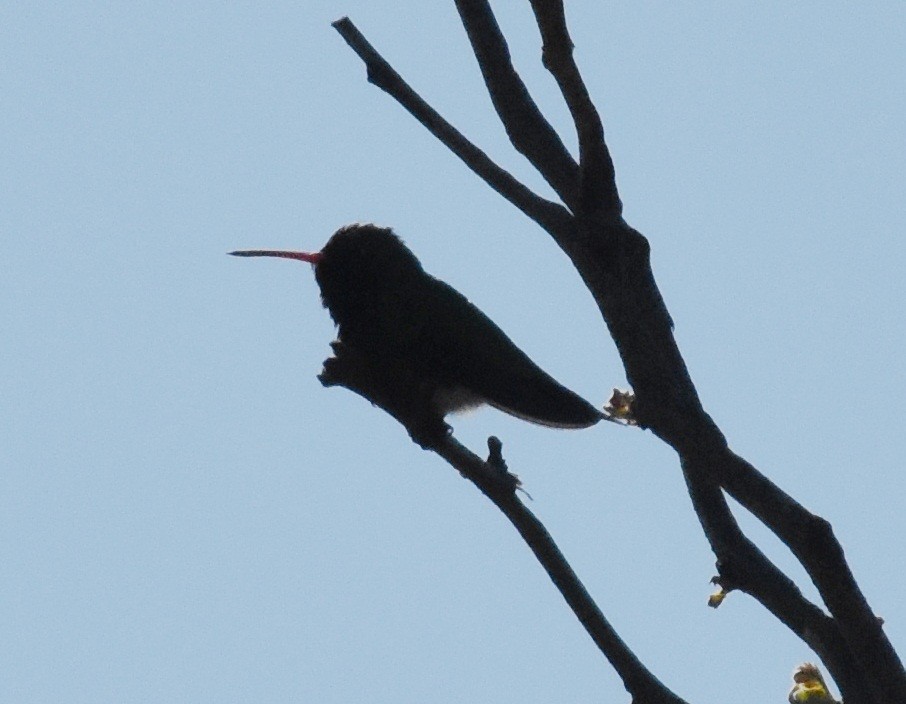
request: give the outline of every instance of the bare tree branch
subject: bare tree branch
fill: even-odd
[[[722,576],[731,577],[736,587],[756,598],[818,653],[844,692],[864,691],[866,678],[847,664],[853,657],[849,646],[839,635],[836,625],[829,628],[821,611],[806,600],[796,586],[742,534],[718,488],[715,467],[729,452],[722,434],[701,407],[699,399],[673,337],[671,323],[651,273],[647,241],[630,227],[616,224],[608,236],[579,240],[568,253],[597,301],[626,366],[627,375],[637,394],[635,409],[639,421],[675,448],[680,455],[694,508],[719,563]]]
[[[570,214],[563,206],[541,198],[490,159],[485,153],[467,139],[419,96],[380,55],[370,44],[349,19],[344,17],[332,25],[366,65],[369,81],[392,96],[439,140],[463,161],[466,165],[492,188],[547,231],[566,238],[571,237],[572,227]]]
[[[736,458],[733,481],[728,481],[721,469],[727,468],[727,463],[720,463],[712,468],[722,485],[787,544],[806,569],[849,643],[860,643],[850,652],[861,662],[863,670],[870,671],[881,663],[895,676],[885,686],[872,677],[871,686],[881,685],[878,694],[887,697],[906,698],[906,684],[901,663],[851,573],[840,546],[827,522],[811,514],[752,467],[725,449],[723,454]],[[613,164],[603,138],[603,127],[572,56],[573,45],[567,30],[562,0],[531,0],[543,41],[544,64],[555,76],[576,124],[580,142],[580,168],[582,172],[583,205],[587,198],[602,198],[606,210],[616,196]],[[682,373],[673,375],[673,381],[688,386],[687,398],[698,398],[684,365],[677,367]],[[700,416],[705,434],[716,440],[717,436],[706,431],[716,427],[702,408]],[[663,301],[658,293],[653,308],[659,307]],[[671,333],[668,347],[676,347]],[[717,445],[726,447],[722,434]],[[654,325],[653,330],[664,330],[662,325]],[[590,181],[596,185],[590,193]],[[674,445],[683,457],[680,446]]]
[[[770,561],[742,532],[728,507],[721,488],[709,478],[710,466],[706,459],[682,458],[681,463],[692,503],[707,538],[716,556],[719,575],[718,583],[728,591],[735,589],[746,592],[758,601],[782,623],[813,649],[833,674],[842,691],[856,693],[870,691],[871,683],[863,670],[855,665],[854,656],[849,645],[841,635],[836,622],[815,605],[805,598],[793,581]],[[851,701],[861,701],[855,693]]]
[[[400,370],[387,371],[386,362],[378,366],[341,343],[335,341],[332,345],[335,356],[326,361],[320,379],[325,386],[342,386],[382,408],[403,424],[412,438],[424,448],[435,452],[481,490],[511,522],[532,551],[592,639],[620,676],[635,704],[687,704],[673,693],[650,672],[619,636],[604,616],[544,526],[516,495],[519,479],[509,473],[503,460],[499,440],[489,439],[490,457],[486,462],[459,443],[446,429],[426,435],[425,428],[436,428],[437,420],[422,404],[416,387],[407,384],[398,374]]]
[[[577,206],[579,168],[556,132],[542,114],[513,66],[507,44],[487,0],[456,0],[456,5],[470,41],[495,109],[513,146],[528,159],[569,208],[575,212]]]
[[[768,527],[788,546],[808,573],[853,651],[852,655],[865,671],[875,673],[869,683],[881,701],[893,701],[906,695],[906,688],[901,661],[882,628],[882,623],[873,612],[850,570],[841,546],[827,520],[813,514],[774,484],[750,464],[727,449],[715,467],[723,487]]]
[[[395,98],[491,186],[547,230],[571,259],[593,296],[616,345],[636,395],[633,411],[638,422],[674,448],[679,455],[693,505],[718,561],[722,583],[749,593],[821,655],[848,704],[906,702],[906,672],[854,578],[829,523],[807,510],[729,448],[724,436],[703,408],[674,337],[671,319],[651,271],[649,241],[622,220],[613,163],[604,139],[602,123],[574,60],[561,0],[530,0],[543,40],[543,62],[556,79],[576,126],[580,148],[578,195],[573,197],[561,142],[550,138],[550,129],[513,68],[506,45],[487,3],[481,0],[455,0],[495,106],[515,147],[527,156],[576,215],[536,195],[495,164],[434,112],[384,61],[346,19],[334,24],[368,66],[370,80]],[[721,491],[726,491],[777,535],[804,566],[830,612],[830,617],[803,597],[798,588],[740,530]],[[630,688],[631,672],[620,672],[634,696],[642,690]],[[513,520],[505,501],[497,505]]]
[[[614,165],[604,139],[603,125],[589,94],[573,57],[573,44],[568,32],[562,0],[530,0],[542,37],[542,58],[544,65],[552,74],[557,82],[574,121],[579,141],[581,184],[581,211],[587,215],[595,214],[595,219],[602,221],[619,219],[622,214],[622,206],[616,186]]]
[[[600,611],[544,526],[513,492],[496,492],[496,485],[489,485],[477,480],[477,476],[466,469],[466,460],[470,464],[479,459],[449,436],[442,445],[432,448],[478,487],[507,517],[516,528],[595,643],[617,672],[635,704],[681,704],[684,700],[672,692],[652,674],[622,640]]]

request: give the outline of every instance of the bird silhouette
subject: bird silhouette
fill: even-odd
[[[352,224],[339,229],[318,253],[265,250],[247,250],[230,252],[238,257],[267,256],[299,260],[313,264],[323,304],[338,327],[338,340],[377,368],[383,365],[400,367],[417,380],[431,412],[441,419],[447,414],[488,404],[508,414],[541,425],[558,428],[584,428],[595,424],[604,416],[598,409],[565,387],[536,365],[493,321],[454,288],[425,272],[419,260],[390,229],[368,224]]]

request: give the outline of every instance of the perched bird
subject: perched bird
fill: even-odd
[[[535,364],[497,325],[454,288],[425,272],[419,260],[390,229],[368,224],[354,224],[339,229],[318,253],[261,250],[234,251],[231,255],[282,257],[312,263],[323,303],[338,327],[338,340],[374,365],[397,365],[418,381],[431,410],[440,421],[447,413],[466,410],[486,403],[516,417],[542,425],[560,428],[585,428],[602,420],[602,412],[562,385]]]
[[[827,687],[820,671],[814,664],[804,663],[797,667],[793,674],[793,685],[788,696],[789,704],[841,704],[832,697]]]

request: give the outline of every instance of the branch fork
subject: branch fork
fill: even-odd
[[[721,431],[704,410],[672,333],[673,324],[651,271],[649,241],[624,221],[612,163],[600,118],[575,62],[562,0],[529,0],[542,36],[542,61],[555,79],[571,115],[579,144],[579,159],[575,161],[534,102],[512,64],[508,48],[487,0],[454,0],[493,104],[515,149],[524,155],[552,187],[561,203],[542,198],[501,168],[418,95],[367,41],[347,17],[333,25],[367,67],[368,79],[395,99],[493,189],[548,232],[567,255],[594,298],[619,352],[634,395],[611,405],[611,420],[636,424],[651,431],[677,451],[694,510],[718,560],[720,600],[732,589],[748,593],[820,655],[848,704],[906,703],[906,672],[854,578],[829,522],[809,512],[751,465],[731,451]],[[477,485],[516,526],[597,644],[617,670],[636,704],[682,701],[648,672],[615,634],[585,592],[545,530],[518,500],[513,481],[501,482],[505,467],[499,445],[491,446],[487,463],[456,442],[442,418],[432,415],[415,387],[400,400],[387,397],[387,383],[410,383],[393,369],[369,369],[340,345],[319,378],[325,386],[344,385],[397,418],[421,446],[437,453]],[[777,535],[792,551],[816,586],[829,613],[805,598],[793,581],[771,562],[741,530],[726,501],[729,494]]]

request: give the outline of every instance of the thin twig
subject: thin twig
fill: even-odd
[[[457,7],[482,73],[489,96],[513,146],[526,157],[570,209],[575,210],[578,204],[579,168],[556,132],[540,111],[513,65],[507,44],[487,0],[456,0]]]
[[[685,701],[672,692],[650,672],[619,636],[604,616],[542,523],[521,501],[513,490],[501,491],[499,482],[485,482],[487,471],[478,465],[486,464],[450,435],[437,446],[430,448],[459,470],[461,474],[474,483],[507,517],[521,535],[592,639],[614,668],[636,704],[680,704]]]
[[[463,161],[466,165],[492,188],[547,231],[563,237],[570,237],[572,226],[570,214],[563,206],[540,197],[489,158],[486,154],[457,130],[411,88],[371,45],[347,17],[335,21],[332,25],[365,64],[369,81],[392,96],[439,140]]]
[[[542,37],[542,50],[543,64],[555,78],[574,121],[578,137],[580,158],[582,212],[586,215],[594,214],[596,220],[614,222],[622,216],[622,206],[616,186],[614,165],[605,141],[602,121],[591,99],[573,56],[573,44],[568,33],[562,0],[530,0]]]

